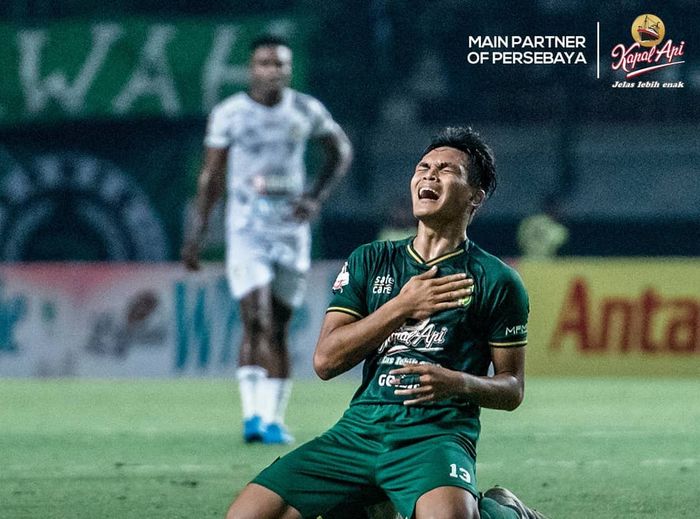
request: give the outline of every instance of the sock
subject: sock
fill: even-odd
[[[511,508],[502,505],[492,499],[483,496],[479,501],[479,510],[481,519],[519,519],[519,514]]]
[[[265,378],[259,382],[258,389],[259,400],[261,407],[261,416],[264,423],[278,423],[283,424],[287,405],[291,391],[292,383],[291,379],[269,378]]]
[[[241,366],[237,371],[237,376],[239,383],[243,419],[246,420],[255,415],[261,415],[261,410],[256,396],[259,391],[260,382],[266,379],[267,373],[265,369],[259,366]]]

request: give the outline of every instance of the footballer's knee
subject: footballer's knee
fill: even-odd
[[[414,517],[417,519],[481,519],[478,510],[471,511],[459,509],[443,509],[441,510],[435,510],[419,513],[417,512]]]
[[[243,500],[239,498],[234,501],[229,508],[227,513],[225,519],[254,519],[259,516],[259,512],[248,502],[244,498]]]
[[[247,333],[251,339],[251,342],[254,343],[262,337],[271,338],[273,334],[273,325],[269,315],[267,315],[262,312],[255,312],[257,313],[252,313],[243,319],[243,323]]]
[[[286,504],[282,498],[276,493],[255,483],[251,483],[245,487],[241,493],[230,506],[226,515],[226,519],[301,519],[301,514],[294,508]]]
[[[239,302],[241,316],[246,334],[250,339],[253,344],[262,336],[268,337],[272,334],[273,322],[273,313],[270,302],[271,296],[269,287],[265,287],[256,290],[245,296]]]
[[[480,519],[477,500],[473,495],[466,490],[458,487],[451,487],[447,486],[434,489],[421,496],[416,503],[415,512],[416,519]]]
[[[229,509],[224,519],[302,519],[301,514],[291,507],[286,506],[272,510],[270,509],[262,510],[258,507],[247,507],[241,506],[234,502]]]
[[[416,519],[481,519],[478,510],[472,512],[460,510],[436,510],[434,511],[415,515]]]

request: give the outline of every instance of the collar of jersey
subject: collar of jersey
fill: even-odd
[[[288,99],[290,95],[290,87],[285,87],[282,92],[282,94],[279,102],[274,105],[270,106],[265,105],[253,99],[247,91],[244,93],[248,102],[257,109],[267,112],[275,111],[286,105]]]
[[[460,255],[466,252],[469,247],[469,240],[466,240],[459,245],[454,251],[446,253],[437,257],[427,261],[414,249],[412,239],[407,245],[407,249],[409,256],[419,263],[423,265],[431,267],[443,261]]]

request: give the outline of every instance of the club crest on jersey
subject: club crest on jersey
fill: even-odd
[[[332,290],[335,293],[343,293],[343,287],[347,285],[349,281],[348,262],[345,262],[333,285]]]
[[[474,299],[474,294],[476,291],[476,285],[472,285],[472,294],[458,300],[458,302],[463,309],[465,309],[469,307],[473,301]],[[472,277],[470,273],[468,271],[467,274],[470,277]]]
[[[373,284],[372,293],[375,294],[389,294],[392,292],[395,282],[394,278],[389,275],[385,275],[381,276],[376,276]]]
[[[378,349],[379,354],[391,355],[409,350],[410,349],[423,352],[430,351],[438,351],[444,349],[441,345],[445,343],[448,329],[444,326],[437,331],[436,324],[430,322],[430,317],[413,324],[406,323],[390,335]]]
[[[473,295],[470,295],[463,298],[458,301],[459,303],[462,308],[466,308],[472,303],[473,299]]]

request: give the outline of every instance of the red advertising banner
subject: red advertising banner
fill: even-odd
[[[529,290],[531,310],[529,329],[528,370],[534,374],[559,375],[671,375],[700,376],[700,265],[695,259],[615,260],[566,260],[518,263],[518,268]]]

